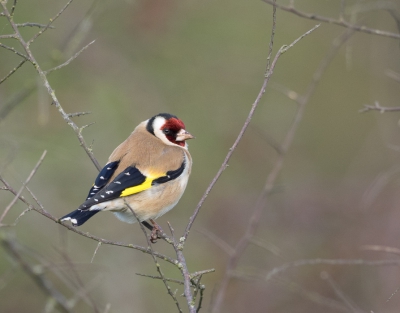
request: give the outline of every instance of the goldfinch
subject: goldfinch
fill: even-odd
[[[137,221],[126,203],[131,207],[140,221],[147,227],[154,230],[157,225],[153,220],[161,216],[173,208],[180,199],[186,187],[191,170],[192,160],[186,140],[194,138],[190,133],[185,130],[185,125],[180,119],[173,115],[165,113],[160,113],[138,125],[128,138],[115,149],[109,158],[105,167],[101,170],[88,194],[86,201],[81,204],[78,209],[62,217],[60,221],[70,221],[75,226],[80,226],[99,211],[113,211],[117,218],[124,222],[133,223]],[[152,222],[152,227],[147,221]]]

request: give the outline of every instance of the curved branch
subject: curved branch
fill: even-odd
[[[352,24],[342,19],[336,19],[318,15],[312,13],[308,13],[300,11],[296,9],[292,6],[287,6],[279,4],[276,4],[276,7],[284,11],[292,13],[300,17],[312,20],[333,24],[347,28],[355,31],[387,37],[396,39],[400,39],[400,34],[380,30],[358,25]],[[272,0],[261,0],[268,4],[273,5],[274,1]]]

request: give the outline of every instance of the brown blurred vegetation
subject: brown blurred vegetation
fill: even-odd
[[[400,73],[400,43],[396,39],[355,32],[329,65],[307,107],[273,194],[264,211],[256,238],[270,249],[251,244],[239,262],[238,277],[230,281],[221,312],[399,312],[400,292],[387,300],[400,285],[399,267],[335,266],[322,265],[292,268],[267,282],[262,279],[275,267],[294,260],[318,258],[379,260],[399,256],[361,249],[363,245],[379,245],[399,248],[400,227],[399,112],[358,112],[366,104],[380,103],[384,107],[399,106],[400,84],[390,73]],[[142,121],[159,112],[169,112],[178,115],[197,139],[189,143],[194,162],[193,172],[185,195],[175,209],[157,221],[165,228],[168,220],[181,235],[198,201],[218,169],[242,126],[263,81],[272,20],[272,6],[260,1],[94,1],[74,1],[53,26],[31,46],[38,61],[45,70],[63,62],[91,40],[97,41],[68,66],[48,76],[65,111],[89,111],[93,113],[73,119],[80,125],[92,123],[83,133],[102,166],[112,150]],[[341,27],[323,23],[318,30],[301,41],[280,58],[272,79],[248,130],[224,173],[210,194],[192,229],[185,251],[190,272],[215,267],[216,272],[203,277],[206,288],[202,311],[208,311],[229,257],[207,234],[211,234],[233,246],[242,236],[259,194],[277,156],[269,141],[281,141],[291,123],[297,105],[281,91],[286,88],[302,94],[335,38],[346,30]],[[76,208],[84,199],[97,171],[78,143],[75,135],[51,103],[31,65],[26,64],[0,86],[0,111],[24,90],[33,90],[22,101],[18,101],[0,122],[0,172],[18,190],[45,149],[49,152],[29,186],[50,213],[59,217]],[[1,234],[11,236],[24,247],[21,252],[31,264],[39,263],[38,256],[49,263],[45,271],[49,279],[68,296],[72,293],[51,270],[55,268],[74,281],[81,280],[92,300],[78,302],[75,312],[94,312],[90,301],[94,301],[103,313],[108,305],[111,312],[175,312],[176,308],[161,282],[134,275],[138,272],[157,275],[150,256],[137,251],[102,245],[90,264],[97,243],[68,231],[35,212],[27,212],[15,227],[0,229]],[[48,298],[20,268],[5,250],[0,248],[0,312],[43,312]],[[138,226],[121,223],[110,214],[98,214],[80,229],[110,240],[146,245],[146,241]],[[314,26],[316,22],[278,10],[274,52]],[[66,1],[20,1],[15,14],[18,22],[46,22],[64,5]],[[362,12],[357,16],[358,24],[398,34],[397,21],[385,9]],[[338,19],[341,1],[295,1],[297,9]],[[19,63],[19,58],[3,48],[0,52],[0,79]],[[346,1],[346,19],[355,4],[389,3],[400,13],[399,3],[394,1]],[[326,271],[348,301],[359,309],[351,309],[326,279],[321,279],[321,271]],[[26,207],[20,201],[9,213],[4,222],[11,224]],[[14,197],[0,190],[0,213]],[[180,279],[176,268],[162,263],[166,276]],[[165,254],[171,253],[170,246],[159,240],[154,249]],[[0,17],[0,34],[8,34],[9,26],[4,17]],[[23,34],[28,39],[38,30],[24,27]],[[177,286],[179,297],[183,288]]]

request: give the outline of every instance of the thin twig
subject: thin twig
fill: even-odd
[[[0,84],[1,84],[5,81],[13,74],[26,62],[28,61],[25,59],[23,60],[14,68],[2,79],[0,80]]]
[[[282,47],[278,52],[275,57],[271,65],[270,70],[266,74],[262,86],[258,95],[251,107],[251,109],[241,130],[238,135],[233,145],[230,149],[217,173],[207,188],[205,192],[199,202],[194,212],[190,218],[184,234],[184,240],[185,242],[189,234],[191,228],[202,206],[208,195],[223,172],[227,167],[230,159],[233,153],[237,147],[248,127],[262,97],[265,92],[266,88],[278,59],[289,47]],[[312,30],[314,30],[319,26],[315,26]],[[275,23],[275,18],[273,18],[273,23]],[[273,28],[276,26],[273,24]],[[287,49],[284,52],[283,49]],[[274,30],[271,32],[274,33]]]
[[[48,29],[49,29],[52,23],[64,12],[71,3],[74,0],[69,0],[66,4],[54,17],[50,19],[49,23],[44,27],[29,40],[26,42],[28,48],[32,42],[36,39]],[[7,12],[5,12],[6,14],[7,16]]]
[[[12,17],[14,14],[17,3],[17,0],[14,0],[13,3],[10,14],[11,14]]]
[[[80,112],[70,113],[69,112],[68,117],[72,118],[70,117],[78,117],[84,115],[91,114],[91,112],[89,111],[87,112]]]
[[[393,247],[384,246],[376,245],[364,245],[360,247],[361,250],[365,250],[382,252],[389,253],[393,254],[400,255],[400,249]]]
[[[344,21],[344,15],[346,4],[346,0],[341,0],[340,9],[339,15],[339,19],[340,21]]]
[[[47,28],[45,27],[52,29],[56,28],[54,26],[44,25],[46,24],[32,23],[28,22],[26,23],[17,23],[16,26],[20,28],[21,27],[30,27]]]
[[[164,275],[161,269],[161,265],[159,264],[152,248],[152,247],[151,243],[144,226],[140,221],[138,217],[134,211],[128,203],[124,200],[126,206],[131,212],[138,222],[138,225],[139,223],[141,229],[145,236],[149,250],[155,264],[160,277],[164,284],[167,290],[169,295],[171,296],[177,307],[179,312],[184,313],[183,312],[177,299],[175,295],[172,291],[170,286],[168,285],[168,281]]]
[[[31,204],[21,195],[18,199],[27,205],[32,207],[32,209],[38,213],[59,224],[71,231],[76,233],[80,235],[95,241],[100,242],[103,244],[116,246],[134,249],[142,252],[147,254],[151,254],[149,248],[145,248],[141,246],[131,244],[127,244],[119,242],[116,242],[98,237],[99,236],[91,235],[90,233],[81,231],[74,227],[66,223],[60,221],[55,217],[45,210],[43,206],[39,204],[39,208]],[[156,257],[172,264],[176,266],[176,260],[173,259],[163,254],[153,251],[153,253]],[[11,185],[9,185],[7,181],[0,175],[0,180],[5,186],[9,191],[15,195],[17,195],[17,191],[14,190]],[[36,197],[33,198],[37,199]]]
[[[268,281],[277,275],[282,273],[292,268],[307,266],[325,265],[338,266],[396,266],[400,266],[400,260],[396,259],[388,260],[379,260],[373,261],[361,259],[304,259],[290,262],[274,268],[265,275],[264,280]]]
[[[211,273],[216,271],[215,270],[213,267],[212,269],[204,270],[196,272],[193,273],[188,276],[192,279],[194,279],[205,274]]]
[[[283,279],[275,279],[274,282],[285,287],[290,291],[298,294],[304,298],[313,302],[319,305],[326,307],[330,309],[334,312],[338,312],[336,311],[347,313],[351,313],[349,309],[340,302],[336,300],[326,297],[314,291],[306,290],[303,286],[292,281],[288,281]],[[255,279],[259,279],[259,277],[255,277]]]
[[[10,34],[6,35],[0,35],[0,39],[16,39],[16,36],[13,34]]]
[[[100,242],[98,242],[98,244],[94,252],[90,263],[93,263],[93,261],[97,253],[97,252],[99,249],[102,243]]]
[[[196,231],[205,236],[209,239],[217,246],[223,250],[226,254],[230,256],[231,255],[234,253],[234,249],[228,243],[218,236],[213,233],[213,232],[198,227],[197,226]]]
[[[184,245],[185,241],[185,237],[180,238],[178,243],[175,238],[173,229],[169,222],[168,223],[172,236],[172,240],[174,249],[176,253],[178,262],[178,266],[184,279],[184,293],[188,306],[190,313],[196,313],[196,309],[195,305],[191,291],[192,281],[183,252]]]
[[[344,27],[356,31],[387,37],[391,38],[400,39],[400,34],[384,31],[376,29],[369,28],[365,26],[356,25],[352,24],[340,19],[339,20],[332,18],[317,15],[313,13],[308,13],[300,11],[296,9],[292,6],[287,6],[279,4],[276,4],[276,7],[280,9],[294,14],[300,17],[313,20],[319,21]],[[275,1],[273,0],[261,0],[265,2],[265,3],[273,5]]]
[[[85,46],[66,61],[60,65],[43,72],[46,74],[46,75],[52,72],[60,69],[66,66],[72,62],[75,59],[85,50],[96,41],[94,40]]]
[[[3,8],[3,11],[9,22],[14,31],[15,35],[27,54],[27,59],[33,64],[41,79],[48,93],[51,97],[54,104],[66,123],[74,130],[81,145],[95,166],[100,171],[102,167],[100,165],[96,159],[92,151],[88,146],[85,141],[81,133],[81,128],[78,127],[63,109],[53,89],[49,83],[45,72],[41,68],[32,53],[29,46],[33,39],[37,38],[37,36],[45,31],[48,27],[43,29],[38,33],[36,37],[33,37],[30,41],[26,42],[21,35],[17,26],[9,12],[4,2],[0,2],[0,4]],[[69,0],[68,2],[58,13],[51,21],[48,25],[50,25],[55,19],[59,17],[73,0]]]
[[[149,275],[147,274],[135,273],[136,275],[149,278],[162,280],[163,278],[159,276]],[[169,278],[165,278],[167,281],[175,283],[182,285],[184,285],[184,282],[179,280]]]
[[[340,47],[350,36],[354,32],[350,30],[344,33],[338,40],[334,40],[331,51],[327,55],[321,62],[314,74],[312,79],[304,95],[297,100],[298,105],[297,110],[292,123],[281,145],[282,153],[278,157],[273,167],[266,180],[263,190],[259,196],[252,214],[248,223],[244,234],[235,246],[235,252],[229,259],[226,270],[219,287],[212,310],[212,312],[218,312],[219,308],[222,304],[231,276],[238,265],[240,258],[253,238],[257,228],[269,196],[274,187],[277,178],[283,166],[285,157],[290,148],[297,130],[302,119],[306,105],[314,92],[323,74]],[[293,44],[283,48],[287,49],[293,46]]]
[[[361,113],[364,113],[373,110],[381,112],[379,113],[391,112],[400,111],[400,107],[382,107],[377,100],[374,105],[364,105],[364,108],[358,111]]]
[[[5,119],[12,110],[20,103],[30,95],[31,95],[36,88],[36,85],[32,85],[23,89],[14,95],[12,98],[5,102],[3,106],[0,111],[0,122]]]
[[[38,169],[41,164],[43,160],[46,155],[47,151],[45,150],[33,169],[13,199],[3,212],[1,216],[0,217],[0,227],[2,224],[2,222],[8,212],[11,208],[18,200],[24,190],[26,185],[27,185],[34,175]]]
[[[23,58],[24,60],[29,61],[30,61],[28,57],[28,56],[25,55],[19,52],[12,47],[10,47],[1,43],[0,42],[0,47],[1,47],[10,51]]]
[[[50,281],[44,276],[42,271],[39,271],[29,264],[20,254],[14,243],[7,238],[2,237],[1,242],[3,246],[9,254],[14,260],[20,264],[23,269],[32,279],[44,292],[52,297],[57,303],[59,309],[63,312],[72,313],[71,309],[68,304],[67,300],[60,291],[57,290]]]
[[[356,313],[361,311],[359,308],[355,307],[355,306],[339,287],[336,283],[330,276],[328,272],[324,271],[320,273],[321,280],[322,279],[326,281],[327,281],[330,286],[338,297],[351,311]]]

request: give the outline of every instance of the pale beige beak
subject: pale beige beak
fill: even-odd
[[[176,140],[177,141],[184,141],[189,139],[193,139],[196,138],[184,129],[182,129],[177,133]]]

